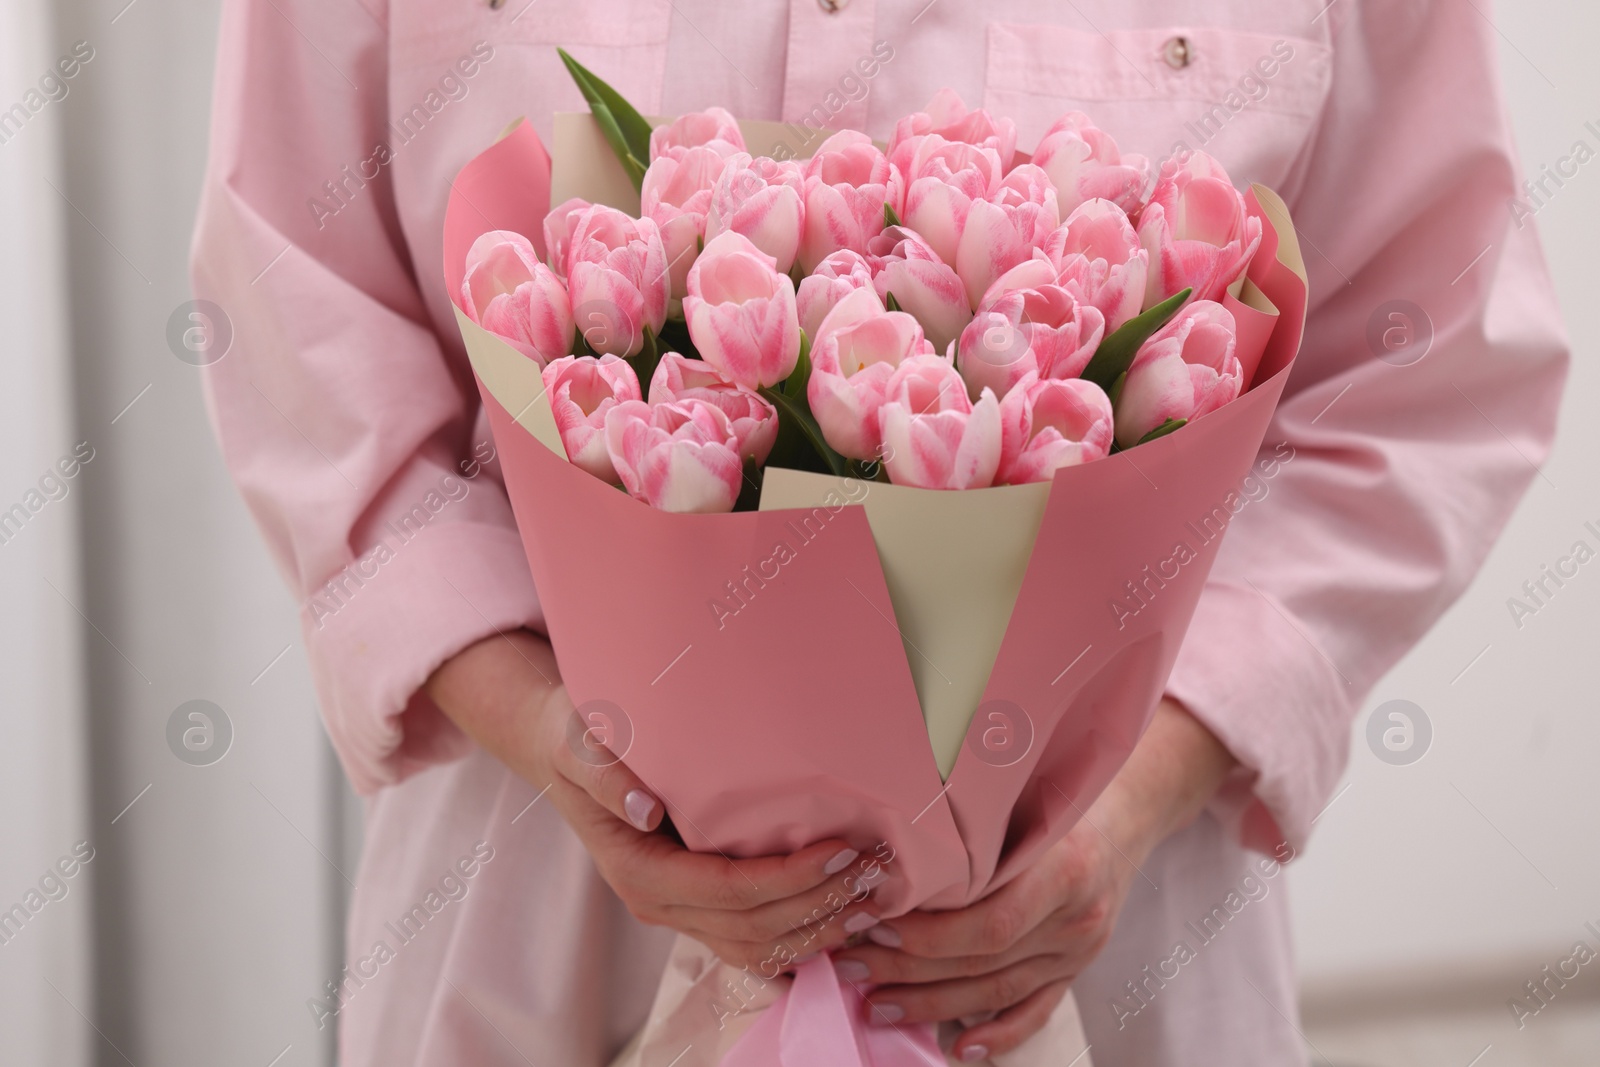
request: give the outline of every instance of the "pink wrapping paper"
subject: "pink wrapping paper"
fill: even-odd
[[[937,769],[871,529],[861,506],[841,507],[818,536],[801,540],[795,524],[809,512],[784,510],[689,516],[656,511],[573,466],[520,424],[479,377],[506,481],[564,681],[578,706],[604,700],[622,711],[621,756],[664,804],[688,847],[736,856],[786,852],[835,835],[868,852],[881,841],[893,847],[892,877],[875,892],[885,915],[968,904],[1008,881],[1070,828],[1123,764],[1154,712],[1205,581],[1241,481],[1250,471],[1299,346],[1307,292],[1293,231],[1276,195],[1258,186],[1246,198],[1270,235],[1250,271],[1241,344],[1261,346],[1241,359],[1255,367],[1255,388],[1231,404],[1153,443],[1056,474],[1033,550],[980,707],[947,781]],[[467,165],[455,184],[445,223],[445,276],[458,295],[466,247],[486,229],[518,230],[539,245],[550,185],[548,155],[525,123]],[[815,1063],[895,1063],[873,1052],[853,1002],[825,966],[805,973],[810,993],[781,996],[724,1063],[807,1067]],[[797,546],[792,558],[730,619],[710,608],[781,540]],[[840,1028],[806,1054],[793,1018],[831,1018]],[[984,740],[997,721],[1013,732],[1002,758]],[[460,316],[470,349],[500,343]]]

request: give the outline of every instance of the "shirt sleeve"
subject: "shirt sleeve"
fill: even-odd
[[[209,158],[192,258],[194,294],[222,309],[212,329],[231,323],[232,348],[203,371],[205,396],[228,468],[301,606],[302,627],[328,732],[354,787],[365,794],[469,750],[470,742],[418,689],[438,664],[495,631],[542,625],[538,601],[497,467],[470,369],[443,351],[417,288],[382,146],[387,140],[387,9],[376,0],[229,0],[222,21]]]
[[[1369,691],[1463,591],[1549,452],[1567,365],[1567,345],[1536,231],[1526,213],[1514,210],[1518,171],[1500,88],[1494,30],[1472,5],[1435,0],[1406,5],[1347,2],[1337,6],[1333,89],[1289,199],[1310,273],[1312,301],[1303,348],[1265,442],[1247,504],[1234,517],[1168,685],[1168,693],[1206,724],[1243,764],[1242,772],[1218,794],[1216,809],[1253,847],[1302,846],[1347,762],[1351,721]]]

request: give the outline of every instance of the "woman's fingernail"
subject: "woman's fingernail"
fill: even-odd
[[[858,960],[845,960],[836,962],[835,966],[838,976],[845,981],[854,982],[866,981],[870,976],[870,970],[866,964]]]
[[[624,808],[629,822],[642,831],[650,831],[649,820],[657,805],[656,799],[641,789],[634,789],[625,795]]]
[[[880,921],[878,917],[865,912],[858,912],[845,921],[843,928],[850,933],[858,933],[875,927]]]
[[[875,869],[861,876],[860,880],[862,884],[869,888],[875,887],[888,879],[888,871],[880,866]]]
[[[873,925],[867,935],[869,939],[884,947],[897,948],[901,946],[902,940],[899,934],[892,927]]]
[[[851,864],[858,857],[859,853],[856,849],[847,848],[834,855],[825,865],[823,869],[825,875],[832,875],[842,870]]]
[[[959,1057],[962,1062],[976,1062],[987,1058],[989,1054],[987,1047],[980,1044],[978,1045],[971,1045],[967,1047],[961,1052]]]
[[[906,1012],[900,1006],[893,1004],[886,1004],[873,1003],[873,1017],[879,1021],[892,1024],[904,1018]]]

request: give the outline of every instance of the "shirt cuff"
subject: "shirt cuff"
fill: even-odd
[[[1286,842],[1297,851],[1303,847],[1312,827],[1348,760],[1348,730],[1353,701],[1349,685],[1332,662],[1310,642],[1308,626],[1266,593],[1214,579],[1205,589],[1167,685],[1167,693],[1206,726],[1240,762],[1242,768],[1226,782],[1213,799],[1210,810],[1247,847],[1272,854]]]
[[[313,593],[301,609],[301,621],[314,678],[332,743],[355,790],[364,796],[429,767],[463,757],[472,750],[472,742],[420,688],[440,665],[472,644],[494,634],[524,628],[544,630],[543,617],[519,535],[514,528],[478,523],[434,523],[400,544],[384,543],[357,559]]]

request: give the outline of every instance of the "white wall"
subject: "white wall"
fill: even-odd
[[[1322,815],[1308,855],[1292,868],[1298,950],[1309,988],[1395,969],[1459,976],[1472,973],[1508,998],[1543,965],[1565,957],[1579,936],[1600,949],[1600,938],[1581,929],[1587,919],[1600,926],[1600,804],[1594,792],[1600,731],[1600,558],[1588,565],[1518,629],[1505,602],[1581,538],[1599,550],[1600,518],[1600,372],[1596,290],[1600,285],[1600,162],[1597,157],[1536,214],[1575,351],[1556,449],[1475,583],[1433,632],[1378,686],[1356,726],[1347,791]],[[1502,66],[1523,163],[1530,175],[1571,153],[1578,139],[1600,153],[1600,69],[1592,53],[1600,34],[1600,9],[1556,0],[1499,3],[1494,17],[1503,35]],[[1411,700],[1423,708],[1435,729],[1430,751],[1412,766],[1391,766],[1374,757],[1363,736],[1367,714],[1391,698]]]
[[[84,39],[96,50],[66,99],[33,121],[53,121],[66,146],[63,191],[74,206],[63,210],[69,245],[78,432],[99,450],[78,494],[84,520],[84,611],[96,628],[84,631],[91,678],[91,809],[100,847],[95,935],[99,1037],[89,1034],[101,1062],[151,1064],[251,1064],[302,1067],[331,1062],[331,1030],[318,1034],[305,1003],[338,968],[340,913],[347,886],[335,863],[354,873],[341,853],[338,779],[318,717],[298,637],[295,609],[224,469],[201,402],[198,370],[175,356],[167,337],[169,315],[190,296],[186,262],[204,161],[219,4],[214,0],[55,0],[51,56]],[[178,705],[198,697],[217,703],[233,724],[232,749],[214,766],[188,766],[167,745],[167,721]],[[141,797],[113,826],[109,821],[136,797]]]
[[[66,267],[56,235],[66,208],[47,183],[60,184],[57,129],[37,116],[0,143],[0,321],[8,324],[0,367],[0,511],[10,520],[0,538],[0,648],[5,650],[0,698],[0,869],[0,914],[22,905],[25,925],[0,932],[0,1041],[12,1063],[88,1064],[93,1035],[80,1014],[94,1011],[89,942],[97,865],[79,867],[71,849],[80,842],[97,843],[84,802],[84,664],[76,606],[84,603],[76,556],[81,478],[60,478],[75,462],[65,295]],[[35,85],[54,63],[47,4],[12,1],[0,7],[0,94]],[[19,529],[14,515],[31,514]]]

